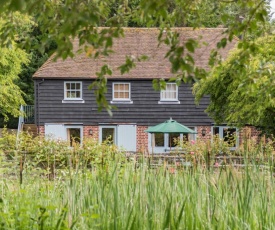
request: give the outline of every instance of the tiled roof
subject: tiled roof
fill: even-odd
[[[107,77],[119,79],[131,78],[140,79],[169,78],[172,76],[170,71],[171,65],[169,61],[164,58],[168,48],[166,45],[162,44],[159,47],[157,38],[160,30],[156,28],[124,28],[124,37],[114,40],[112,50],[115,52],[107,57],[100,57],[96,59],[90,58],[84,53],[75,55],[75,58],[68,58],[65,60],[59,59],[54,61],[54,55],[50,57],[34,75],[34,78],[61,78],[65,79],[74,78],[78,78],[82,79],[89,78],[96,78],[96,74],[104,64],[110,65],[113,70],[113,75]],[[212,49],[216,48],[216,43],[221,39],[224,28],[203,28],[199,29],[187,28],[175,28],[183,42],[190,38],[199,39],[200,46],[196,50],[193,56],[196,66],[208,69],[208,62],[210,53]],[[124,63],[127,55],[138,58],[137,57],[144,55],[148,56],[150,60],[139,62],[135,62],[137,66],[123,76],[117,68]],[[225,48],[220,50],[220,54],[225,58],[229,51],[236,43],[238,39],[236,37],[232,43],[228,44]],[[78,40],[73,40],[74,50],[78,50]]]

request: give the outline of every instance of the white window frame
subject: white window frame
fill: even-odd
[[[99,142],[101,143],[103,142],[102,138],[103,130],[101,129],[108,128],[114,129],[114,131],[113,144],[116,145],[117,143],[117,125],[101,125],[103,126],[99,126]]]
[[[223,133],[223,129],[236,129],[236,146],[234,147],[230,147],[230,150],[236,150],[239,146],[239,132],[238,128],[234,127],[226,126],[212,126],[211,128],[212,138],[213,141],[214,132],[214,128],[216,127],[219,128],[219,132],[218,135],[220,139],[223,139],[224,138]]]
[[[166,87],[165,90],[161,90],[160,95],[160,99],[159,103],[167,102],[169,103],[174,102],[179,103],[178,96],[178,87],[176,83],[166,83]],[[176,87],[176,97],[174,98],[169,98],[163,97],[163,94],[169,94],[169,92],[175,93],[173,92],[175,91],[170,91],[167,89],[167,85],[168,86],[171,85],[175,85]]]
[[[83,125],[64,125],[66,131],[67,139],[68,143],[70,140],[68,134],[68,129],[80,129],[80,144],[82,147],[83,141]]]
[[[131,83],[125,82],[113,82],[112,87],[112,99],[111,103],[132,103],[131,96]],[[129,96],[128,98],[115,98],[115,85],[120,85],[118,84],[128,85],[129,87]],[[124,91],[124,92],[128,92],[128,91]]]
[[[72,102],[79,103],[84,103],[83,96],[83,91],[82,82],[80,81],[64,81],[64,100],[61,102],[65,103],[69,103],[67,102],[72,103]],[[80,84],[80,89],[78,90],[74,90],[76,91],[80,91],[80,97],[75,97],[73,98],[67,97],[67,93],[68,91],[72,91],[73,90],[69,90],[65,87],[67,86],[65,85],[69,83],[72,84],[72,83],[76,84]]]

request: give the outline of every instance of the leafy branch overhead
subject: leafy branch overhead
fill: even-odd
[[[40,30],[42,35],[37,48],[43,53],[46,47],[53,41],[57,44],[56,57],[65,59],[75,55],[72,40],[77,38],[81,47],[80,52],[85,52],[92,58],[97,58],[102,55],[107,56],[112,53],[113,40],[123,36],[123,27],[131,26],[138,27],[159,27],[159,43],[169,47],[166,57],[171,63],[171,71],[174,75],[172,80],[179,82],[184,81],[197,80],[206,77],[206,71],[196,67],[192,54],[194,53],[197,47],[197,41],[191,39],[182,44],[177,34],[170,28],[179,26],[204,27],[216,27],[220,25],[226,28],[223,37],[217,45],[217,49],[222,49],[235,37],[243,38],[238,48],[242,50],[253,50],[253,44],[250,40],[263,35],[269,30],[269,16],[268,1],[262,0],[238,0],[234,1],[212,0],[133,0],[126,1],[104,0],[99,1],[93,0],[58,0],[54,1],[48,0],[2,0],[0,8],[1,21],[0,40],[1,47],[11,47],[16,40],[17,45],[28,50],[33,44],[31,36],[22,36],[18,39],[18,32],[15,28],[15,14],[19,13],[27,17],[31,17]],[[98,104],[106,106],[104,75],[99,74],[97,87],[98,93]],[[134,69],[136,60],[126,57],[125,64],[120,67],[122,74]],[[218,52],[213,51],[211,58],[211,64],[217,64]],[[241,65],[244,60],[240,59]]]
[[[207,111],[214,120],[218,123],[227,123],[241,127],[249,124],[260,128],[264,133],[271,134],[275,134],[275,121],[274,117],[275,111],[275,96],[274,92],[275,84],[274,74],[275,68],[275,36],[272,35],[260,38],[250,43],[251,49],[245,51],[238,49],[232,52],[228,60],[221,65],[214,68],[209,77],[195,84],[194,91],[198,102],[204,95],[209,95],[211,100]]]

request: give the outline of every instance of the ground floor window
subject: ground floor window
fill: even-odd
[[[64,125],[65,130],[66,134],[66,139],[69,143],[69,144],[72,148],[73,146],[82,144],[83,136],[83,126],[81,125]]]
[[[229,145],[231,149],[235,149],[237,147],[238,143],[238,132],[237,128],[233,127],[223,126],[214,126],[213,128],[212,126],[212,131],[213,135],[219,137],[219,138],[224,140]]]
[[[164,137],[164,133],[155,133],[155,146],[158,147],[164,147],[165,143]]]
[[[101,127],[101,140],[99,141],[104,142],[105,142],[109,144],[116,144],[116,137],[115,135],[116,131],[116,127]]]
[[[187,141],[196,140],[196,134],[188,134],[170,133],[171,134],[163,133],[156,133],[148,135],[148,139],[149,143],[152,143],[148,145],[151,146],[149,150],[154,152],[155,153],[161,153],[168,152],[177,146],[180,141]],[[188,127],[191,129],[195,131],[197,130],[196,127]]]
[[[67,128],[67,140],[69,141],[70,145],[71,146],[75,146],[77,144],[81,144],[81,128]]]
[[[183,135],[184,137],[184,134],[180,135],[182,134],[174,133],[170,133],[172,134],[168,134],[169,144],[168,142],[168,147],[176,147],[179,143],[180,141],[184,140]]]

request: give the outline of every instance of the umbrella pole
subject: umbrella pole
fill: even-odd
[[[171,142],[171,137],[169,133],[169,135],[170,147],[170,153],[171,151],[171,145],[172,147]]]

